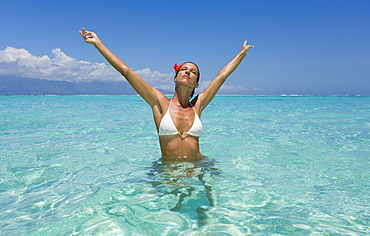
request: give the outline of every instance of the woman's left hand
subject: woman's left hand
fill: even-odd
[[[79,31],[80,35],[81,35],[85,42],[90,44],[95,45],[100,42],[101,42],[101,41],[97,35],[98,34],[94,34],[96,33],[90,31],[86,31],[85,28],[81,28],[83,29]]]

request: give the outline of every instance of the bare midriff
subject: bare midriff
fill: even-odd
[[[160,146],[162,154],[162,159],[169,161],[193,161],[201,159],[201,154],[199,150],[199,137],[189,135],[183,139],[178,135],[160,135],[159,138]]]

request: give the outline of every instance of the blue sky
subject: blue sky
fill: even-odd
[[[307,1],[274,0],[244,1],[153,1],[136,0],[132,1],[104,1],[2,0],[0,10],[0,75],[11,75],[70,81],[119,80],[120,76],[110,68],[94,47],[83,42],[77,31],[82,27],[96,32],[107,46],[152,85],[164,89],[172,89],[173,64],[185,61],[194,61],[201,68],[200,92],[226,63],[234,57],[246,39],[254,46],[237,70],[231,75],[220,93],[247,94],[287,94],[340,95],[370,95],[370,1],[315,0]]]

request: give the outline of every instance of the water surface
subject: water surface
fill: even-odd
[[[370,229],[370,97],[308,97],[271,96],[264,97],[242,96],[217,96],[201,117],[204,129],[200,142],[202,154],[210,158],[201,163],[174,163],[162,166],[158,141],[149,106],[138,96],[0,96],[0,235],[369,235]]]

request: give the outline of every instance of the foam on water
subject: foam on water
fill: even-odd
[[[201,139],[201,152],[215,161],[193,165],[173,165],[159,170],[152,164],[160,158],[158,141],[150,109],[139,96],[0,96],[0,235],[281,235],[370,235],[370,97],[242,97],[216,97],[202,115],[204,133]],[[181,206],[173,210],[181,200]]]

